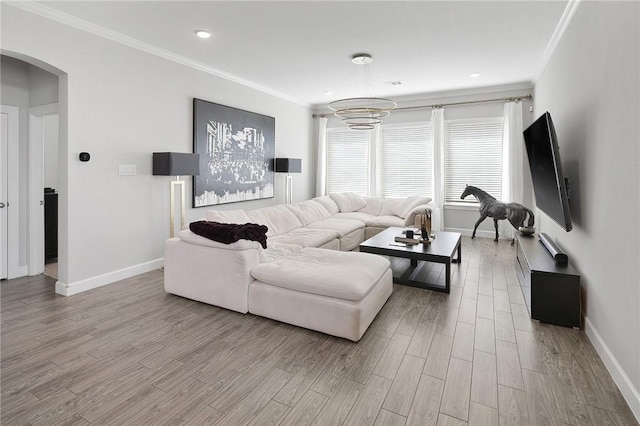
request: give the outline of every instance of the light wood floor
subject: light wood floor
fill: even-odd
[[[393,294],[361,341],[355,343],[251,315],[244,315],[164,293],[162,271],[155,271],[71,297],[55,296],[53,279],[43,276],[2,282],[1,417],[2,425],[105,424],[239,424],[336,425],[345,424],[406,425],[539,425],[636,425],[635,419],[583,331],[531,322],[516,280],[514,250],[507,241],[463,239],[463,264],[454,267],[453,288],[450,295],[396,285]]]
[[[52,278],[57,279],[58,275],[58,264],[57,262],[53,262],[51,263],[46,263],[45,265],[45,269],[43,274],[47,276]]]

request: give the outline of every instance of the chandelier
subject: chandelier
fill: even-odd
[[[353,79],[354,87],[360,76],[364,85],[363,96],[355,97],[350,97],[334,101],[328,104],[328,108],[334,111],[334,115],[340,118],[343,123],[353,130],[370,130],[375,128],[375,125],[382,123],[382,119],[390,114],[391,111],[397,107],[396,103],[390,99],[373,97],[373,86],[370,71],[367,65],[372,64],[373,58],[368,54],[360,53],[352,55],[352,63],[357,65],[356,70],[361,72],[362,76],[356,75]]]

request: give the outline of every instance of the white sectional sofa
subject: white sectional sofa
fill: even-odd
[[[266,250],[256,241],[240,240],[231,244],[223,244],[197,235],[188,230],[181,231],[178,237],[167,240],[165,247],[165,290],[170,293],[243,313],[247,312],[356,341],[360,339],[392,292],[392,274],[386,258],[364,253],[350,252],[364,240],[390,226],[414,225],[414,214],[433,209],[426,197],[411,197],[404,199],[362,197],[345,192],[289,205],[279,205],[252,210],[210,210],[206,212],[206,220],[225,223],[255,223],[268,226]]]

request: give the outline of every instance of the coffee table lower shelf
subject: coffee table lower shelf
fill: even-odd
[[[390,261],[393,274],[393,282],[399,284],[446,293],[450,293],[450,288],[447,288],[447,278],[446,280],[447,269],[446,264],[425,261],[421,261],[389,256],[385,256]],[[457,263],[457,259],[452,259],[451,263]]]
[[[391,264],[394,283],[412,286],[446,293],[450,293],[451,273],[451,263],[460,263],[462,258],[461,249],[461,235],[458,233],[442,231],[437,233],[433,242],[428,245],[419,244],[407,246],[399,246],[394,243],[395,236],[401,235],[402,228],[390,227],[360,244],[359,249],[362,252],[376,254],[387,257]]]

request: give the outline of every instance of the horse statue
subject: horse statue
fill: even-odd
[[[498,242],[498,220],[502,220],[507,219],[516,230],[524,226],[524,222],[528,215],[528,219],[527,228],[531,229],[534,225],[534,215],[531,210],[518,203],[505,203],[501,202],[486,192],[474,186],[467,185],[460,198],[463,199],[469,195],[474,195],[480,205],[479,211],[481,216],[475,224],[471,239],[475,238],[476,231],[479,225],[488,217],[493,218],[495,229],[495,237],[494,241]],[[512,246],[514,242],[512,239]]]

